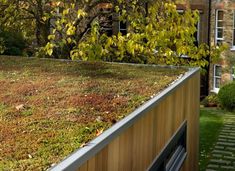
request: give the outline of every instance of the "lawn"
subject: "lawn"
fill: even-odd
[[[211,156],[211,152],[213,149],[214,145],[216,142],[220,131],[223,125],[223,115],[227,113],[225,111],[214,108],[201,108],[200,115],[200,158],[199,162],[200,166],[200,171],[205,171],[206,169],[206,167]]]
[[[124,117],[157,93],[165,88],[177,78],[186,71],[183,69],[171,69],[160,67],[150,67],[119,64],[111,64],[94,62],[90,63],[86,62],[78,62],[51,60],[30,58],[10,57],[0,56],[0,128],[1,132],[0,137],[0,170],[45,170],[55,163],[59,162],[66,156],[100,134],[104,130]]]

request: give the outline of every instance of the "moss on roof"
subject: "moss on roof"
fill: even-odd
[[[45,170],[53,164],[58,162],[76,149],[100,134],[104,130],[131,112],[158,92],[167,86],[181,74],[186,71],[183,69],[171,69],[160,67],[140,66],[94,62],[76,62],[28,58],[0,56],[0,128],[1,132],[0,137],[0,170]]]

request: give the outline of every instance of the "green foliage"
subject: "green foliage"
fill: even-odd
[[[5,45],[4,39],[0,37],[0,54],[3,54],[6,48]]]
[[[101,0],[94,1],[90,0],[72,0],[68,2],[57,0],[38,1],[30,0],[12,0],[8,1],[4,0],[0,0],[0,9],[2,12],[0,15],[0,22],[7,31],[16,28],[22,30],[25,38],[29,41],[33,48],[38,50],[37,56],[89,60],[99,60],[125,62],[144,63],[152,63],[174,65],[187,65],[204,67],[209,64],[206,58],[210,53],[212,59],[220,55],[222,48],[212,47],[210,51],[206,44],[195,45],[195,40],[193,36],[196,30],[195,26],[199,19],[199,15],[198,11],[186,11],[182,14],[177,13],[175,4],[169,0],[163,1],[148,1],[148,11],[144,8],[147,1],[139,0],[127,1],[123,0],[113,1],[107,1],[108,5],[111,9],[108,13],[102,13],[100,5]],[[120,14],[119,20],[128,24],[128,34],[124,35],[119,33],[109,37],[102,31],[100,16],[104,17],[113,14],[115,15]],[[188,56],[191,60],[185,60],[180,56]],[[14,53],[20,53],[13,49]],[[2,51],[3,47],[0,45]]]
[[[227,63],[228,61],[228,69],[227,67],[228,71],[228,72],[231,71],[232,66],[233,67],[235,67],[235,54],[234,56],[233,52],[230,51],[230,49],[228,52],[227,50],[225,56]],[[232,74],[234,74],[235,76],[235,73],[231,73]],[[233,71],[235,72],[235,70]]]
[[[213,93],[209,94],[204,100],[203,98],[202,104],[206,107],[213,107],[218,106],[219,100],[218,99],[218,95],[216,93]]]
[[[18,32],[8,31],[2,31],[1,33],[0,31],[0,50],[3,54],[8,55],[23,55],[23,51],[26,47],[26,43],[23,37],[22,33]],[[1,44],[5,43],[4,44],[2,47]]]
[[[196,30],[195,26],[198,21],[199,17],[198,11],[193,11],[187,10],[184,14],[179,14],[174,3],[166,1],[156,1],[152,2],[148,9],[148,14],[142,2],[137,0],[126,3],[126,1],[119,0],[117,4],[113,4],[113,9],[115,12],[120,14],[119,21],[128,22],[128,34],[124,35],[120,33],[109,37],[105,34],[101,34],[98,17],[95,17],[91,22],[91,30],[87,29],[82,36],[77,34],[81,29],[77,27],[82,25],[77,24],[78,21],[87,20],[93,16],[93,11],[87,12],[83,8],[79,8],[76,15],[74,15],[76,9],[74,4],[69,4],[64,6],[62,11],[56,19],[55,24],[55,28],[52,34],[47,38],[51,41],[44,48],[46,53],[51,56],[66,55],[67,58],[85,60],[99,60],[125,62],[144,63],[152,63],[172,65],[187,65],[204,67],[209,64],[206,58],[210,53],[212,58],[218,57],[222,50],[222,48],[212,47],[210,52],[209,47],[205,44],[195,45],[195,40],[193,36]],[[180,56],[190,56],[190,60],[186,60]],[[59,52],[62,48],[63,52]]]
[[[0,0],[0,9],[1,13],[0,16],[0,20],[1,28],[2,28],[7,31],[16,30],[20,30],[22,33],[24,37],[29,43],[32,52],[34,52],[36,47],[44,46],[48,40],[47,39],[48,34],[50,31],[50,17],[51,17],[50,13],[54,0],[39,1],[31,0],[20,0],[22,1],[14,0]],[[15,53],[19,53],[15,49]]]
[[[231,82],[233,83],[230,83],[222,87],[219,91],[218,95],[219,101],[222,107],[230,111],[235,110],[235,82]]]

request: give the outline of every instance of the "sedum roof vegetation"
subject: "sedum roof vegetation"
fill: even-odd
[[[0,56],[0,162],[0,170],[46,170],[83,145],[98,135],[113,124],[124,117],[171,83],[187,70],[183,69],[172,69],[160,67],[127,65],[123,64],[92,62],[77,62],[28,58]]]

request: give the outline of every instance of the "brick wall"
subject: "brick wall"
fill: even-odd
[[[231,50],[232,46],[233,36],[233,13],[235,9],[235,2],[231,0],[212,0],[211,9],[211,33],[210,37],[211,45],[215,45],[215,40],[216,20],[216,10],[220,9],[224,11],[224,22],[223,27],[224,25],[223,36],[224,38],[223,43],[224,43],[228,46],[229,50],[225,52],[221,55],[221,58],[217,63],[221,65],[223,69],[222,74],[221,84],[223,85],[227,83],[227,82],[231,80],[231,73],[229,72],[229,68],[228,63],[226,60],[225,56],[231,55],[235,55],[235,51]],[[210,88],[212,91],[214,82],[213,78],[214,72],[213,65],[211,65],[210,70]]]

